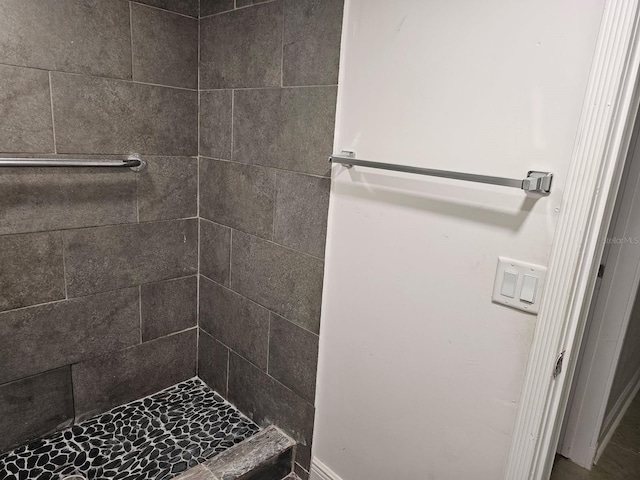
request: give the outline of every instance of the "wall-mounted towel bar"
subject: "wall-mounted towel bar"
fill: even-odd
[[[339,155],[334,155],[328,158],[330,162],[341,164],[346,167],[358,166],[431,176],[495,185],[517,188],[530,192],[546,194],[550,193],[553,174],[548,172],[529,171],[525,179],[515,179],[457,172],[400,165],[356,159],[354,152],[344,151]]]
[[[0,158],[0,167],[112,167],[119,168],[128,167],[132,170],[138,172],[142,170],[146,167],[146,162],[137,154],[131,154],[125,159],[74,159],[30,158]]]

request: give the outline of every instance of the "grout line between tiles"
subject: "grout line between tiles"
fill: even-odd
[[[196,349],[195,368],[196,376],[199,376],[200,370],[200,340],[201,330],[197,324],[196,327]]]
[[[201,277],[200,278],[201,266],[201,231],[200,208],[200,167],[201,161],[200,157],[201,135],[201,94],[200,90],[201,42],[201,22],[200,18],[201,8],[201,1],[198,0],[198,19],[197,42],[197,113],[197,151],[198,155],[197,159],[196,184],[196,207],[198,220],[197,257],[197,276],[196,315],[197,334],[196,341],[196,375],[200,375],[200,351],[201,345],[200,338],[201,334],[200,321]]]
[[[305,332],[310,334],[318,338],[319,338],[319,333],[314,332],[294,321],[282,315],[272,311],[268,309],[270,314],[270,317],[275,316],[279,317],[288,323],[292,326],[299,328]]]
[[[189,18],[192,19],[199,20],[199,16],[194,16],[166,9],[152,5],[133,0],[130,0],[129,4],[136,4],[142,7],[148,8],[161,11],[167,13]]]
[[[309,475],[310,472],[304,467],[297,462],[294,462],[295,465],[299,467],[302,471],[308,475]]]
[[[43,371],[5,382],[0,383],[0,387],[2,387],[12,383],[18,382],[41,375],[68,367],[72,367],[85,361],[95,360],[96,357],[91,357],[86,359],[80,360],[73,363],[55,367]],[[161,337],[154,338],[145,343],[150,343],[187,332],[197,327],[189,327],[189,328],[167,334]],[[142,344],[134,344],[114,351],[98,355],[98,357],[112,353],[121,352],[135,348],[140,347]],[[156,393],[149,395],[150,396]]]
[[[208,336],[215,340],[218,343],[223,346],[229,351],[239,356],[246,361],[264,373],[268,373],[267,367],[263,368],[261,367],[251,360],[248,359],[242,354],[237,350],[228,344],[223,341],[218,336],[214,335],[203,328],[202,331],[203,334]]]
[[[157,87],[168,88],[198,93],[198,90],[193,88],[184,87],[173,85],[169,85],[147,82],[146,82],[138,80],[131,80],[130,83],[144,85],[153,86]]]
[[[234,147],[234,126],[235,104],[235,90],[232,89],[231,92],[231,146],[230,159],[233,160],[233,156],[235,148]]]
[[[50,230],[20,231],[22,232],[8,233],[0,234],[0,238],[5,237],[23,235],[28,235],[40,233],[50,233],[58,231],[63,232],[70,232],[82,230],[116,227],[121,227],[143,225],[147,225],[159,223],[174,222],[185,222],[191,220],[198,220],[198,217],[190,217],[170,219],[150,220],[138,223],[134,222],[116,223],[106,224],[91,226],[83,226],[62,228],[58,228]]]
[[[200,81],[200,75],[201,53],[200,45],[201,41],[201,35],[200,20],[198,20],[198,26],[197,59],[197,85],[198,97],[197,110],[198,130],[197,134],[198,148],[198,155],[200,155],[200,151],[201,125],[201,104]]]
[[[27,309],[31,308],[42,307],[49,305],[53,305],[73,300],[76,298],[84,298],[82,297],[78,297],[66,298],[67,297],[59,299],[35,304],[31,305],[14,308],[6,310],[0,311],[0,317],[11,312],[16,312]]]
[[[139,199],[140,195],[140,175],[139,173],[135,175],[136,191],[136,223],[140,225],[140,203]]]
[[[227,362],[226,369],[227,371],[226,378],[225,397],[229,398],[229,388],[230,368],[230,354],[231,350],[227,347],[227,353],[226,351],[227,357]]]
[[[272,318],[272,314],[269,310],[268,318],[268,322],[267,341],[267,348],[266,369],[266,373],[269,374],[270,364],[269,359],[270,361],[270,348],[271,328]]]
[[[159,283],[175,281],[196,276],[196,272],[191,274],[172,278],[144,282],[138,285],[134,285],[116,288],[102,291],[94,292],[78,296],[74,296],[67,298],[63,298],[46,302],[39,303],[31,305],[23,306],[6,310],[0,311],[0,316],[10,312],[16,312],[22,310],[50,305],[82,299],[99,295],[101,295],[134,288],[138,286],[150,285]]]
[[[283,0],[281,6],[281,19],[282,23],[281,30],[281,48],[280,52],[281,56],[280,61],[281,59],[281,77],[280,88],[284,87],[284,52],[285,30],[285,1]]]
[[[72,364],[67,367],[69,367],[69,371],[71,387],[71,402],[73,415],[72,424],[73,426],[76,422],[76,416],[77,418],[76,408],[76,388],[73,376],[73,364]]]
[[[234,0],[234,8],[230,10],[227,10],[207,15],[199,17],[201,20],[221,15],[228,14],[233,12],[263,5],[273,3],[279,0],[270,0],[262,1],[258,3],[237,7],[237,1]]]
[[[228,281],[229,287],[227,288],[231,289],[232,281],[232,262],[233,240],[233,228],[230,228],[229,231],[230,238],[229,241],[229,276]]]
[[[52,123],[53,146],[54,150],[54,154],[57,153],[57,144],[55,126],[55,119],[53,101],[53,90],[51,73],[49,70],[48,75],[48,79],[50,98],[51,117]]]
[[[302,329],[311,334],[319,338],[319,334],[292,320],[279,313],[275,312],[270,308],[262,304],[255,301],[241,293],[240,293],[233,289],[229,286],[224,285],[208,277],[204,274],[201,274],[200,276],[213,283],[241,297],[245,300],[267,311],[271,314],[280,317],[295,326]]]
[[[200,288],[201,282],[200,273],[201,243],[201,222],[202,221],[198,220],[198,262],[196,278],[196,286],[197,290],[196,299],[196,324],[197,328],[196,351],[196,372],[199,372],[199,366],[200,336]]]
[[[67,282],[66,263],[66,241],[64,232],[60,232],[62,248],[63,275],[64,292],[65,300],[69,299],[68,294]],[[24,307],[27,308],[29,307]]]
[[[280,168],[272,166],[262,165],[244,162],[237,160],[226,159],[206,156],[201,154],[200,158],[224,162],[228,162],[240,165],[251,167],[266,169],[272,169],[277,171],[300,175],[309,176],[322,179],[331,180],[330,176],[297,171]]]
[[[139,336],[140,344],[144,343],[143,340],[143,325],[142,304],[142,290],[141,292],[142,286],[138,284],[138,291],[139,313]]]
[[[273,200],[272,223],[272,231],[271,240],[275,242],[276,236],[276,226],[277,216],[278,186],[278,170],[274,169],[274,196]]]
[[[8,65],[20,68],[27,68],[35,70],[46,71],[52,73],[59,73],[63,75],[69,75],[86,77],[91,79],[110,80],[116,82],[123,82],[131,84],[147,85],[162,88],[166,88],[178,90],[188,91],[196,93],[198,92],[197,88],[189,88],[171,85],[160,84],[141,81],[130,78],[123,78],[106,76],[104,75],[90,74],[79,72],[74,72],[40,69],[38,68],[24,67],[17,65]],[[195,156],[193,155],[175,155],[178,156]],[[4,64],[0,62],[0,65],[7,65],[9,64]]]
[[[325,259],[293,248],[279,243],[275,241],[265,238],[255,234],[243,231],[233,227],[230,227],[227,225],[220,224],[214,221],[212,221],[204,217],[203,219],[231,229],[236,231],[242,234],[250,236],[258,239],[278,246],[291,252],[295,252],[296,253],[315,260],[318,260],[324,263]]]
[[[126,78],[93,73],[89,74],[81,72],[58,70],[50,70],[45,68],[20,65],[3,62],[0,62],[0,66],[6,66],[23,69],[39,71],[56,74],[82,76],[89,78],[104,80],[109,80],[129,83],[132,84],[138,84],[182,90],[197,92],[197,88],[190,88],[171,85],[160,84],[133,80],[132,76]],[[15,152],[18,153],[25,153],[23,152]]]
[[[11,384],[24,381],[25,380],[34,378],[48,373],[67,368],[73,366],[68,364],[60,366],[50,368],[41,372],[36,373],[27,375],[23,377],[18,378],[3,382],[0,382],[0,387],[4,387]],[[1,456],[4,454],[0,454],[0,458]]]
[[[310,406],[314,407],[314,403],[311,402],[296,392],[276,378],[250,361],[240,354],[227,346],[229,351],[240,357],[244,361],[248,363],[251,367],[256,369],[263,374],[267,376],[281,386],[297,397],[305,403]]]
[[[133,37],[134,39],[133,32],[133,11],[132,2],[129,2],[129,10],[130,32],[130,40],[131,62],[131,80],[135,82],[134,65],[134,52]]]
[[[238,87],[212,88],[207,88],[200,90],[203,92],[208,92],[230,90],[269,90],[292,89],[317,88],[334,88],[338,87],[338,84],[319,84],[317,85],[295,85],[273,86],[249,87]]]

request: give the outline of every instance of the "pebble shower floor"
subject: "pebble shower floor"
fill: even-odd
[[[161,480],[169,479],[255,434],[260,428],[198,379],[191,379],[149,397],[119,407],[47,437],[0,455],[0,480],[60,480],[69,475],[81,475],[89,480],[113,479],[118,480]]]

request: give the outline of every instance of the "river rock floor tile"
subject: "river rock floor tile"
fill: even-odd
[[[258,432],[260,428],[198,379],[190,379],[153,395],[116,408],[47,437],[17,448],[0,456],[0,480],[60,480],[70,475],[80,475],[89,480],[167,480],[211,458]]]

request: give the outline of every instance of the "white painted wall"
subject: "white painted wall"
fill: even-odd
[[[554,171],[553,193],[546,198],[528,197],[519,190],[357,168],[334,167],[329,222],[314,449],[315,465],[328,467],[324,474],[312,473],[312,478],[341,478],[345,480],[499,479],[505,466],[536,317],[490,303],[498,254],[546,265],[562,198],[564,180],[575,140],[604,0],[478,1],[424,0],[346,0],[335,151],[356,150],[358,158],[508,177],[523,177],[529,169]]]

